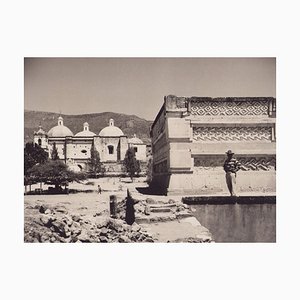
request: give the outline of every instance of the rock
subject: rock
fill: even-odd
[[[146,237],[142,234],[139,234],[141,235],[137,238],[137,242],[142,242],[145,238]]]
[[[40,241],[40,242],[44,243],[45,242],[50,242],[50,239],[48,234],[43,234],[42,236],[41,234]]]
[[[47,214],[51,214],[52,213],[51,209],[47,208],[49,209],[46,209],[44,213]]]
[[[41,220],[42,224],[48,227],[50,227],[53,220],[52,216],[50,215],[43,215],[40,217],[40,222]]]
[[[122,227],[123,230],[126,231],[130,230],[131,229],[131,225],[125,224],[123,224]]]
[[[100,232],[100,236],[107,236],[108,234],[108,229],[106,227],[102,227],[104,228],[101,228]]]
[[[118,230],[118,228],[121,228],[122,230],[122,227],[125,223],[126,225],[126,222],[122,220],[118,219],[114,219],[110,218],[108,222],[108,226],[112,229]]]
[[[135,204],[135,208],[134,206],[136,212],[144,212],[145,208],[145,206],[140,203],[136,205]]]
[[[55,207],[55,210],[58,212],[66,214],[68,213],[66,207],[62,206],[57,206],[59,207]]]
[[[71,233],[75,235],[79,235],[81,232],[81,228],[79,224],[80,223],[74,222],[73,222],[71,227],[70,228]]]
[[[100,243],[108,243],[109,241],[107,237],[105,236],[100,236],[99,239]]]
[[[77,236],[78,240],[80,240],[82,242],[91,242],[90,236],[87,230],[83,229],[80,234],[80,235]]]
[[[72,237],[70,236],[71,237],[67,237],[65,240],[66,243],[70,243],[72,241]]]
[[[142,241],[144,242],[148,242],[153,243],[154,242],[153,238],[149,237],[148,237]]]
[[[65,215],[62,219],[62,221],[68,225],[70,228],[72,225],[73,221],[71,217],[66,215],[66,217]]]
[[[40,205],[39,208],[39,212],[41,213],[45,213],[45,212],[47,209],[48,208],[44,205]]]
[[[154,204],[157,202],[155,200],[151,198],[147,198],[146,201],[148,204]]]
[[[119,238],[119,242],[124,243],[128,243],[132,241],[125,235],[121,235]]]
[[[50,242],[54,243],[56,240],[56,239],[53,235],[50,239]]]
[[[134,224],[131,226],[132,231],[140,231],[141,230],[141,226],[136,223],[132,223]]]
[[[71,236],[71,232],[69,231],[70,230],[65,228],[65,235],[67,238]]]
[[[109,219],[107,218],[100,218],[102,219],[97,219],[95,222],[95,223],[97,227],[97,228],[101,229],[99,228],[106,227],[108,225]]]
[[[87,210],[88,208],[84,206],[82,207],[78,208],[81,210]]]
[[[66,235],[65,225],[64,222],[57,220],[53,222],[52,223],[52,228],[54,228],[54,231],[65,237]]]
[[[178,205],[177,208],[177,212],[185,211],[186,210],[182,205]]]
[[[117,233],[118,231],[119,233],[124,231],[123,227],[118,227],[117,229]]]
[[[78,215],[72,215],[72,219],[74,222],[78,222],[82,220],[82,218]]]
[[[146,204],[144,212],[146,216],[147,215],[150,215],[150,207],[147,205]]]

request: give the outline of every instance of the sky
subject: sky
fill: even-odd
[[[220,97],[254,97],[259,96],[276,97],[276,58],[271,58],[24,58],[24,108],[30,110],[54,112],[65,114],[78,114],[108,112],[113,112],[136,115],[147,120],[154,120],[162,105],[164,96],[171,94],[179,96]]]

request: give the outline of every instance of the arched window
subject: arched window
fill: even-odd
[[[42,145],[42,141],[40,137],[38,140],[38,145],[41,146]]]
[[[113,154],[114,152],[114,148],[111,144],[110,146],[109,144],[108,149],[109,154]]]

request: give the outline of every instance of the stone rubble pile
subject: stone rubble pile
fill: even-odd
[[[141,226],[136,223],[129,225],[124,221],[120,219],[114,219],[107,217],[86,218],[79,215],[70,215],[64,207],[59,207],[49,208],[42,205],[34,208],[39,210],[35,215],[34,219],[29,222],[25,222],[25,234],[24,238],[25,242],[49,242],[53,243],[57,242],[70,243],[76,242],[101,243],[119,242],[123,243],[136,242],[154,242],[154,240],[150,233],[143,230]]]

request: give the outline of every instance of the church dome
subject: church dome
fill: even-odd
[[[135,133],[132,139],[131,137],[128,141],[128,143],[133,144],[143,144],[143,141],[135,136],[137,135]]]
[[[83,125],[83,131],[77,133],[75,136],[76,136],[92,137],[96,135],[95,133],[90,131],[89,129],[89,125],[86,121]]]
[[[124,136],[124,134],[121,129],[115,126],[114,125],[114,121],[115,120],[111,119],[109,121],[109,126],[108,126],[104,128],[100,131],[99,136],[106,137],[104,136],[111,137],[117,137]]]
[[[59,125],[55,126],[49,130],[48,135],[50,137],[60,137],[73,136],[73,134],[71,130],[67,127],[63,125],[63,119],[64,118],[60,117],[58,119],[58,124]]]

